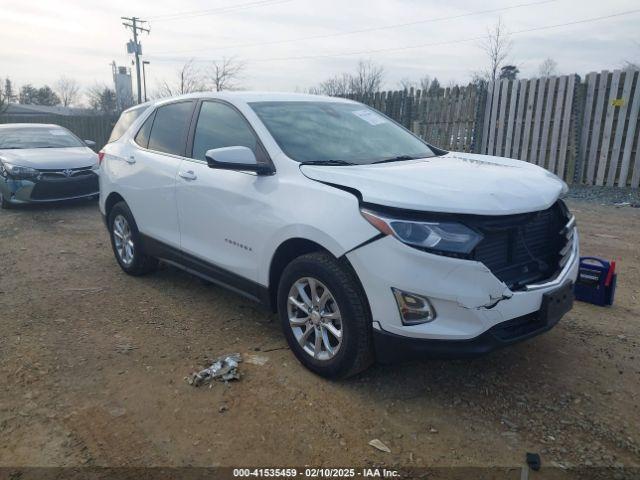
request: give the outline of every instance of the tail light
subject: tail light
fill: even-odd
[[[101,164],[105,155],[105,152],[102,150],[98,152],[99,162],[99,164]]]

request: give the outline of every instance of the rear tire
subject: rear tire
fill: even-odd
[[[130,275],[139,276],[147,274],[156,270],[158,266],[158,259],[145,254],[141,237],[134,218],[129,208],[125,202],[118,202],[111,210],[108,217],[108,229],[110,234],[111,242],[114,254],[118,263],[124,272]]]
[[[370,366],[374,360],[371,321],[367,301],[354,273],[329,253],[317,252],[298,257],[285,268],[278,285],[278,310],[285,336],[291,349],[301,363],[316,374],[328,378],[344,378],[357,374]]]

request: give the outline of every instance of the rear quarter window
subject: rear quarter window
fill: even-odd
[[[122,137],[122,136],[138,117],[146,110],[147,106],[138,108],[131,109],[126,111],[121,114],[112,131],[107,144],[115,141]]]

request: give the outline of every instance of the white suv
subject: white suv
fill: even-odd
[[[327,377],[343,377],[362,371],[374,361],[431,356],[452,357],[476,355],[548,331],[571,308],[578,265],[578,237],[574,219],[560,198],[568,187],[558,177],[537,166],[516,160],[463,153],[446,152],[431,146],[385,116],[355,101],[309,95],[237,92],[193,94],[134,107],[123,114],[101,155],[100,207],[110,233],[116,259],[126,274],[139,275],[153,271],[160,259],[278,310],[287,341],[297,358],[312,371]]]

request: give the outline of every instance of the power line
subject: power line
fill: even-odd
[[[433,46],[438,46],[456,44],[477,41],[484,39],[486,35],[475,37],[455,40],[420,44],[408,46],[366,50],[331,54],[310,55],[289,57],[264,58],[258,59],[248,60],[248,62],[258,62],[281,61],[299,60],[337,57],[357,55],[364,55],[374,53],[383,53],[416,49]],[[588,23],[634,14],[640,12],[640,8],[628,11],[602,16],[551,25],[530,28],[511,32],[511,35],[515,35],[558,28],[562,27]]]
[[[450,20],[510,10],[524,7],[533,6],[557,2],[559,0],[545,0],[541,1],[533,2],[498,8],[476,11],[449,16],[426,19],[403,23],[386,25],[375,27],[371,27],[343,32],[338,32],[327,34],[321,34],[290,39],[263,42],[221,46],[214,49],[218,50],[240,48],[245,48],[269,45],[283,44],[308,40],[323,39],[386,30]],[[211,49],[195,49],[177,51],[156,53],[156,55],[169,55],[202,51],[207,51]]]
[[[170,21],[196,17],[229,13],[262,6],[267,6],[290,2],[294,0],[259,0],[236,5],[212,9],[191,11],[160,15],[149,17],[149,20],[156,22]]]

